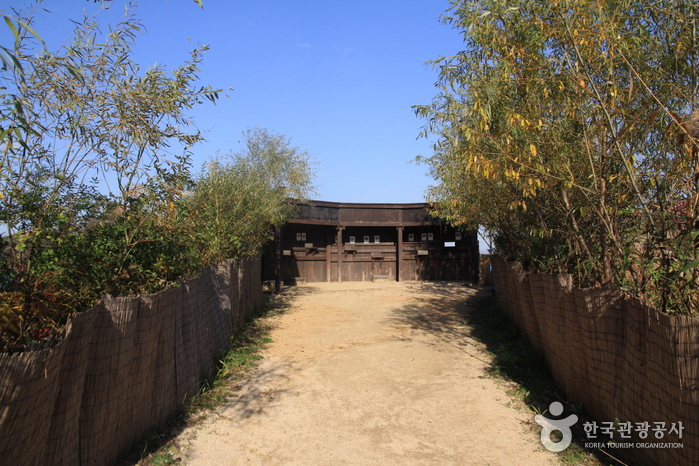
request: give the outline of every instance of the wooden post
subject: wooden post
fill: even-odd
[[[282,249],[282,226],[276,226],[274,231],[275,241],[275,293],[278,294],[281,288],[281,269],[282,271],[281,262],[283,260]]]
[[[345,227],[341,226],[337,226],[337,267],[338,283],[342,283],[342,256],[343,252],[342,233]]]
[[[397,229],[398,239],[397,243],[396,260],[396,280],[400,282],[402,279],[402,263],[403,241],[403,232],[404,226],[398,226]]]
[[[332,233],[330,229],[328,229],[326,237],[326,282],[331,282],[331,257],[332,237]]]

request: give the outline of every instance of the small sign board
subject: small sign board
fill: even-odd
[[[418,255],[428,255],[428,250],[418,250]]]
[[[313,248],[313,243],[305,243],[305,248],[310,249],[308,248]]]
[[[286,256],[290,256],[291,254],[291,250],[283,250],[283,255]]]
[[[456,247],[456,243],[454,242],[445,242],[444,245],[444,247]]]

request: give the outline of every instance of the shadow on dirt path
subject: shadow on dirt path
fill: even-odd
[[[257,370],[245,384],[238,396],[216,411],[214,418],[185,430],[176,441],[183,462],[192,465],[242,464],[277,465],[378,465],[409,464],[460,465],[527,465],[559,464],[556,456],[542,448],[537,435],[531,428],[531,416],[511,406],[511,400],[501,385],[489,375],[493,358],[474,334],[468,319],[468,301],[478,294],[478,289],[460,284],[406,283],[370,284],[364,283],[322,284],[294,288],[288,291],[290,308],[282,315],[272,318],[272,343],[267,346]]]

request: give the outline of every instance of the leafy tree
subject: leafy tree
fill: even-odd
[[[165,256],[182,245],[181,238],[168,236],[174,230],[175,204],[190,184],[190,147],[203,139],[187,116],[187,111],[204,100],[215,102],[220,91],[196,85],[198,68],[207,47],[193,49],[190,59],[175,70],[159,66],[143,71],[132,59],[132,48],[143,25],[130,12],[106,34],[102,34],[96,21],[90,17],[75,26],[72,43],[55,52],[46,51],[36,33],[31,30],[32,16],[4,17],[15,38],[13,46],[2,48],[0,123],[0,217],[4,245],[3,267],[10,270],[0,282],[6,290],[4,308],[13,310],[1,315],[14,335],[26,336],[44,324],[54,325],[69,311],[82,309],[103,292],[153,291],[154,284],[169,280],[182,266],[165,273]],[[114,278],[89,282],[89,276],[100,277],[106,274]],[[95,273],[94,264],[103,264],[105,273]],[[102,247],[103,260],[96,260],[95,252]]]
[[[220,91],[195,85],[205,47],[194,49],[189,60],[175,70],[157,67],[142,71],[132,58],[132,47],[142,25],[131,13],[105,35],[91,17],[76,25],[72,43],[56,52],[49,52],[31,27],[31,14],[4,17],[15,38],[14,45],[0,50],[0,174],[0,348],[55,336],[68,314],[89,308],[103,294],[119,295],[154,292],[218,260],[258,253],[271,236],[271,227],[283,223],[293,210],[287,198],[305,199],[313,192],[311,162],[306,152],[291,146],[289,138],[258,129],[245,132],[246,151],[211,161],[201,175],[191,176],[191,147],[203,139],[186,115],[189,109],[205,100],[216,101]]]
[[[271,238],[272,227],[283,224],[293,212],[293,205],[287,202],[289,198],[306,199],[314,193],[312,163],[307,153],[291,145],[290,139],[263,129],[255,129],[244,132],[245,151],[210,161],[195,182],[195,188],[192,194],[185,199],[186,216],[191,222],[189,227],[199,246],[203,263],[207,264],[226,258],[257,254]]]
[[[430,105],[416,106],[416,113],[428,120],[423,134],[436,133],[439,137],[434,156],[424,159],[439,182],[431,191],[440,214],[457,222],[480,223],[498,236],[499,251],[543,271],[574,271],[580,285],[614,284],[668,311],[691,312],[697,306],[697,255],[699,180],[696,139],[699,116],[696,105],[697,4],[680,0],[642,1],[566,0],[513,2],[498,0],[473,1],[454,0],[445,21],[463,34],[465,49],[455,56],[432,61],[439,69],[439,94]]]

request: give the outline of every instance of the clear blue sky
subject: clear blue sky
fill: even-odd
[[[437,91],[433,86],[438,72],[425,64],[427,60],[459,52],[462,43],[459,34],[437,18],[449,8],[448,0],[205,0],[202,10],[191,0],[142,0],[136,10],[148,31],[137,40],[136,59],[144,69],[156,62],[174,68],[187,59],[189,50],[198,44],[210,45],[200,74],[201,82],[219,88],[234,88],[215,105],[203,104],[191,112],[198,128],[206,132],[207,142],[195,148],[195,168],[218,152],[240,151],[241,133],[248,128],[260,127],[290,137],[293,145],[307,151],[317,164],[318,200],[352,202],[423,202],[426,187],[432,183],[425,166],[409,163],[418,155],[431,155],[430,140],[416,140],[423,122],[415,116],[410,106],[429,103]],[[72,27],[68,19],[82,19],[83,11],[94,12],[99,6],[84,0],[46,0],[43,6],[52,13],[43,13],[36,27],[51,49],[57,49],[70,35]],[[100,15],[101,22],[114,24],[122,14],[127,1],[112,0],[109,13]],[[6,13],[29,2],[0,0],[0,9]]]
[[[195,168],[218,152],[240,151],[241,132],[255,126],[285,135],[317,161],[318,200],[351,202],[423,202],[426,187],[432,183],[425,166],[409,163],[418,155],[430,156],[431,142],[417,137],[423,122],[415,116],[410,106],[429,103],[436,93],[437,71],[424,64],[427,60],[459,52],[462,42],[459,34],[437,18],[449,8],[449,0],[205,0],[202,10],[191,0],[142,0],[136,10],[148,31],[137,40],[136,59],[145,69],[156,62],[174,68],[188,58],[188,51],[198,44],[210,45],[200,73],[201,83],[220,88],[233,88],[216,105],[202,104],[191,113],[199,129],[206,132],[207,142],[195,148]],[[43,13],[35,28],[55,51],[70,35],[72,26],[68,19],[82,19],[83,11],[94,12],[99,6],[84,0],[46,0],[43,6],[52,13]],[[101,23],[114,24],[123,12],[126,0],[112,0],[109,13],[99,15]],[[0,0],[2,12],[28,4],[21,0]]]

